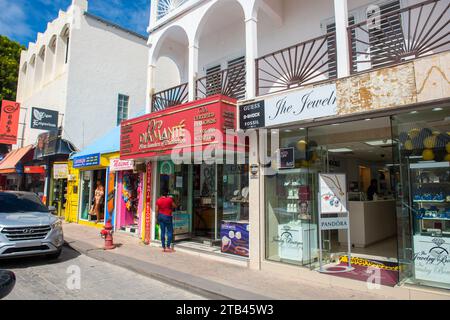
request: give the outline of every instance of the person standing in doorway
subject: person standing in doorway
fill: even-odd
[[[168,190],[164,189],[162,192],[162,196],[156,201],[156,211],[158,214],[158,222],[160,226],[162,247],[164,252],[172,252],[176,251],[172,248],[173,236],[173,219],[172,212],[177,206],[172,198],[168,196]],[[167,235],[167,242],[166,239],[166,233]]]
[[[91,210],[90,213],[91,216],[96,216],[96,223],[98,224],[103,218],[103,214],[104,206],[103,208],[105,196],[105,189],[101,181],[99,179],[97,182],[97,186],[95,191],[93,205]]]
[[[367,197],[368,201],[372,201],[374,200],[374,196],[378,191],[378,181],[376,179],[372,179],[371,182],[371,183],[367,191]]]

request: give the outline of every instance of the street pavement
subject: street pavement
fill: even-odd
[[[13,271],[17,278],[16,285],[13,291],[5,300],[107,300],[111,299],[130,300],[203,300],[204,298],[180,288],[172,286],[123,268],[82,255],[68,247],[64,247],[63,252],[58,260],[50,261],[40,257],[27,258],[18,260],[0,261],[0,269],[5,269]]]

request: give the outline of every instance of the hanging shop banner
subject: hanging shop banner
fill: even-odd
[[[262,101],[240,106],[240,129],[244,129],[268,127],[296,122],[337,115],[337,92],[335,84],[293,91],[272,96]]]
[[[347,212],[347,197],[346,178],[346,174],[319,174],[319,180],[320,202],[321,213],[327,214],[334,213],[340,213]],[[338,223],[336,226],[340,225]]]
[[[138,118],[122,122],[121,129],[121,159],[132,159],[165,155],[169,155],[175,150],[186,152],[202,151],[208,148],[215,149],[220,148],[234,151],[234,137],[230,137],[230,141],[226,141],[226,129],[236,129],[236,101],[230,98],[218,95],[192,102],[165,110],[148,114]]]
[[[36,108],[32,108],[31,123],[31,128],[34,129],[53,131],[58,129],[58,118],[59,114],[58,111]]]
[[[17,137],[19,121],[20,111],[20,104],[16,102],[4,100],[3,99],[0,111],[0,144],[8,144],[12,145],[17,144]]]
[[[134,168],[134,161],[130,160],[112,159],[110,162],[110,171],[114,172],[121,171],[133,170]]]
[[[88,155],[79,157],[75,157],[73,160],[73,168],[80,168],[92,166],[96,166],[100,165],[100,154],[90,154],[92,155]]]
[[[150,161],[147,165],[146,176],[146,193],[145,200],[146,198],[145,221],[145,236],[144,243],[146,244],[150,244],[151,232],[151,223],[152,211],[151,213],[152,203],[152,164]]]
[[[53,167],[53,178],[56,180],[63,179],[67,179],[68,177],[68,165],[66,164],[54,164]]]
[[[413,258],[414,264],[414,272],[416,280],[422,280],[450,284],[450,238],[414,235],[414,254]]]

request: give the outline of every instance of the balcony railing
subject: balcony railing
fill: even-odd
[[[352,61],[355,66],[353,73],[387,66],[423,56],[445,51],[450,49],[450,25],[449,13],[450,4],[449,0],[429,0],[418,4],[381,15],[374,13],[367,21],[350,26],[348,34],[354,34],[354,39],[348,41],[356,41],[355,46],[350,45]]]
[[[189,0],[158,0],[157,11],[157,21],[170,13],[179,7],[183,4]]]
[[[208,75],[197,80],[196,87],[196,98],[199,99],[205,98],[212,95],[220,94],[240,100],[245,98],[246,74],[246,66],[245,62],[236,64],[230,68],[209,74]]]
[[[331,32],[324,35],[278,51],[266,55],[261,57],[256,60],[256,95],[262,95],[285,90],[304,85],[329,79],[333,79],[337,77],[336,40],[335,32]]]
[[[185,83],[178,86],[156,93],[152,97],[152,112],[160,111],[170,107],[182,104],[188,102],[188,83]]]

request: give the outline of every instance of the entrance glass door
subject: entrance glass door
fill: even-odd
[[[201,165],[193,165],[193,237],[201,241],[213,242],[219,238],[217,227],[218,222],[217,211],[217,165],[211,165],[203,164]]]
[[[93,176],[93,171],[86,171],[81,173],[81,184],[80,207],[80,219],[84,220],[88,220],[89,216],[90,207],[91,199],[93,199],[93,190],[92,186]]]

